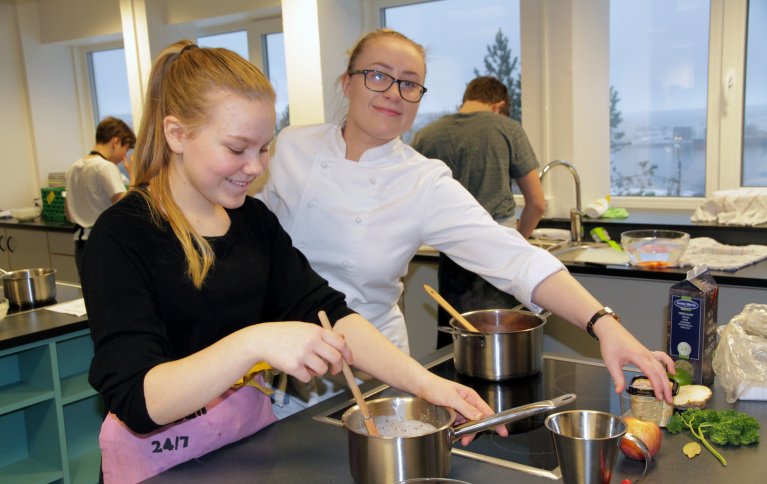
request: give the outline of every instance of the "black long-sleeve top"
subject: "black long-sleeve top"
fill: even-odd
[[[318,323],[318,310],[326,310],[332,322],[354,312],[346,306],[344,294],[333,289],[312,269],[304,256],[292,246],[290,238],[270,211],[260,201],[248,198],[242,207],[228,211],[232,224],[224,236],[209,239],[217,258],[201,289],[196,289],[186,273],[186,263],[181,246],[167,223],[159,227],[152,221],[146,201],[139,194],[131,193],[100,216],[89,237],[85,251],[82,284],[95,352],[90,369],[89,382],[104,397],[107,408],[135,432],[146,433],[159,427],[148,415],[142,383],[147,372],[156,365],[185,357],[248,325],[266,321],[298,320]]]

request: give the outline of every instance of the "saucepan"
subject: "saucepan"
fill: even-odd
[[[519,309],[486,309],[463,313],[462,316],[478,329],[478,332],[469,331],[452,319],[450,321],[450,328],[440,327],[440,331],[452,333],[454,346],[454,362],[456,370],[462,374],[487,380],[498,381],[534,375],[541,371],[543,354],[544,326],[546,322],[546,316]]]
[[[4,295],[8,299],[11,306],[25,308],[53,302],[56,297],[55,274],[57,270],[49,268],[37,268],[33,269],[26,269],[11,271],[10,272],[0,269]]]
[[[452,443],[460,437],[549,411],[575,401],[575,394],[567,394],[556,398],[533,403],[506,410],[477,421],[470,421],[454,427],[457,414],[453,409],[432,404],[418,397],[389,397],[368,401],[369,413],[374,417],[380,436],[368,435],[359,406],[350,407],[341,418],[347,431],[351,475],[357,484],[388,484],[421,477],[448,477]]]

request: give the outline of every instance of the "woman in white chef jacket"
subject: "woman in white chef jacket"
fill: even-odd
[[[397,32],[381,28],[362,37],[351,51],[348,67],[338,80],[350,106],[343,123],[285,128],[278,137],[268,182],[258,196],[275,212],[296,246],[307,256],[313,268],[346,295],[348,305],[369,320],[403,351],[409,351],[405,320],[397,304],[403,290],[401,279],[406,273],[409,261],[423,243],[442,251],[467,270],[481,275],[500,289],[512,294],[533,311],[545,308],[598,337],[603,358],[619,392],[626,386],[621,368],[630,361],[649,377],[657,394],[671,402],[666,370],[673,371],[673,363],[666,353],[649,351],[621,325],[618,318],[585,290],[554,256],[527,243],[516,230],[499,225],[455,179],[442,161],[425,158],[399,139],[413,124],[425,87],[425,57],[423,47]]]

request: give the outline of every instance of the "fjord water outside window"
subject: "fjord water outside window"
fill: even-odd
[[[637,2],[610,0],[610,107],[611,195],[618,196],[704,197],[706,188],[706,136],[710,10],[708,1],[664,0],[645,0]]]

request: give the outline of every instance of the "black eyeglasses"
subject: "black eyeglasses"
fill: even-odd
[[[399,94],[403,100],[413,103],[419,102],[427,91],[426,87],[413,81],[401,79],[397,79],[390,75],[376,70],[366,69],[354,70],[347,72],[350,76],[356,74],[363,74],[365,87],[370,90],[376,92],[385,92],[396,82],[398,85]]]

